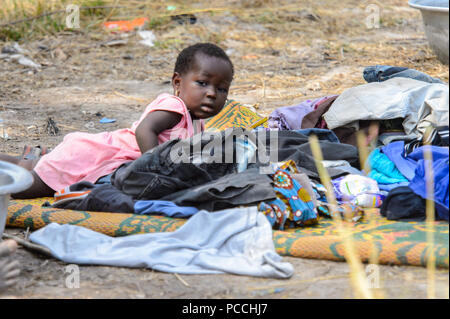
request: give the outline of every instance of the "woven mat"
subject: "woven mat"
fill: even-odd
[[[187,221],[183,219],[178,219],[159,216],[145,216],[133,214],[89,212],[57,209],[42,207],[43,203],[52,198],[43,198],[30,200],[11,200],[8,209],[7,226],[12,227],[28,228],[36,230],[52,222],[82,226],[110,236],[121,236],[144,233],[174,231]],[[379,264],[391,264],[425,266],[430,255],[426,242],[426,226],[424,222],[399,222],[389,221],[379,215],[377,210],[366,211],[366,217],[365,221],[352,225],[353,234],[359,254],[364,262],[368,261],[373,247],[377,247]],[[338,236],[335,223],[331,220],[322,218],[318,225],[286,231],[273,231],[273,237],[275,246],[278,254],[287,256],[331,260],[344,261],[344,247]],[[435,241],[434,253],[437,267],[449,268],[449,226],[447,222],[436,222],[434,235]]]
[[[212,118],[205,121],[205,130],[224,130],[228,128],[235,127],[249,128],[255,123],[263,119],[263,117],[252,111],[238,102],[233,100],[228,100],[222,111]],[[267,122],[262,125],[267,128]]]

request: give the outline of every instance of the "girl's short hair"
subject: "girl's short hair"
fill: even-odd
[[[234,75],[234,67],[230,59],[223,49],[214,44],[210,43],[197,43],[182,50],[178,56],[175,65],[174,71],[181,75],[185,74],[191,70],[194,65],[195,61],[195,57],[197,53],[201,53],[207,56],[216,57],[222,59],[230,64],[232,75]]]

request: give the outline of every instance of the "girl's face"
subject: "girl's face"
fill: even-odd
[[[198,53],[195,57],[195,62],[192,68],[185,74],[173,73],[172,83],[174,90],[179,92],[178,96],[184,101],[193,119],[202,119],[211,117],[219,113],[222,109],[226,101],[228,95],[228,91],[232,81],[232,73],[230,64],[226,61],[217,57],[213,57]]]

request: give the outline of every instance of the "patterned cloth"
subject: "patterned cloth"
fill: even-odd
[[[319,216],[323,216],[327,218],[332,218],[332,212],[338,212],[344,220],[352,222],[360,221],[364,215],[363,209],[351,203],[340,203],[336,206],[327,203],[325,186],[312,182],[312,184],[318,204],[316,208],[309,193],[290,175],[300,173],[292,159],[287,161],[273,164],[274,174],[273,173],[274,189],[278,198],[272,201],[260,203],[259,208],[266,216],[274,229],[282,230],[288,228],[300,227],[313,225],[319,223]]]
[[[266,216],[270,222],[273,228],[282,230],[286,227],[291,228],[319,223],[318,222],[318,215],[313,202],[308,192],[294,179],[287,170],[279,168],[273,176],[274,188],[277,195],[277,199],[266,203],[261,203],[259,208]]]

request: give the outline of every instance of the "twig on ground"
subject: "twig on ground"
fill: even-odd
[[[342,275],[322,276],[308,279],[300,280],[294,280],[288,281],[284,283],[270,285],[266,286],[256,287],[251,287],[247,289],[251,291],[256,290],[266,290],[278,288],[282,288],[286,286],[290,286],[295,285],[306,283],[311,283],[319,281],[323,281],[337,279],[348,278],[348,274],[344,274],[346,275]]]
[[[149,101],[149,100],[141,98],[139,98],[123,94],[117,91],[114,91],[114,94],[127,99],[134,100],[139,102],[148,103]]]
[[[183,283],[183,285],[188,286],[186,287],[190,287],[190,285],[180,276],[176,273],[174,273],[175,277]]]
[[[49,135],[57,135],[59,133],[59,129],[56,124],[53,120],[53,119],[49,117],[47,120],[46,128]]]
[[[27,227],[25,234],[25,241],[28,241],[29,234],[30,228],[31,227]]]
[[[47,248],[40,245],[34,244],[28,241],[22,239],[16,236],[7,234],[4,233],[2,237],[8,239],[12,239],[25,248],[39,253],[49,257],[53,257],[50,250]]]

